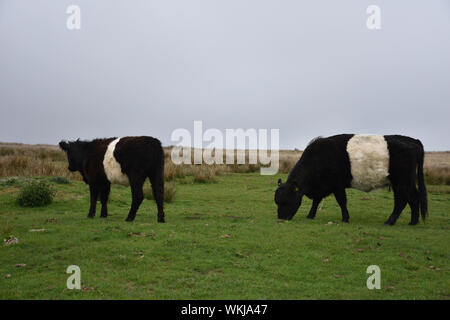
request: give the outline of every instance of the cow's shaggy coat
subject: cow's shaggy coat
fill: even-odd
[[[325,138],[317,138],[310,143],[290,173],[286,182],[278,181],[278,188],[275,193],[275,201],[278,206],[278,218],[291,220],[300,206],[303,194],[314,201],[307,218],[314,219],[320,200],[333,193],[341,209],[343,222],[349,222],[349,216],[346,204],[345,188],[355,188],[366,192],[391,184],[394,194],[394,210],[385,224],[393,225],[406,205],[409,204],[411,211],[411,225],[417,224],[419,220],[419,209],[424,221],[427,215],[427,196],[423,173],[424,151],[422,143],[418,140],[409,137],[397,135],[363,135],[344,134]]]
[[[164,152],[159,140],[151,137],[143,136],[139,137],[131,137],[100,139],[96,139],[92,141],[78,141],[67,142],[61,141],[59,147],[67,153],[70,171],[78,171],[82,175],[84,182],[89,185],[91,203],[88,217],[94,217],[96,209],[96,203],[99,197],[102,205],[101,217],[107,217],[107,201],[109,196],[111,184],[130,185],[132,193],[132,204],[126,221],[133,221],[137,211],[144,198],[143,193],[143,185],[146,179],[150,179],[153,193],[158,209],[158,222],[164,222],[163,202],[164,198]]]

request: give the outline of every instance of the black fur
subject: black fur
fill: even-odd
[[[164,194],[164,153],[160,141],[156,138],[141,136],[143,137],[124,137],[117,143],[114,152],[114,156],[121,167],[122,172],[128,176],[132,193],[132,204],[126,221],[133,221],[137,211],[144,198],[142,188],[146,179],[149,178],[151,183],[153,193],[158,209],[158,222],[165,222],[165,216],[163,208]],[[106,175],[103,164],[103,159],[109,143],[117,138],[110,138],[106,139],[96,139],[92,141],[76,141],[70,142],[60,141],[59,147],[67,153],[69,165],[68,169],[73,172],[78,171],[83,176],[83,181],[89,185],[91,203],[88,217],[93,219],[96,209],[96,203],[99,197],[102,205],[101,217],[107,217],[107,201],[109,196],[111,184]]]
[[[347,143],[355,135],[351,134],[343,134],[330,137],[315,139],[307,146],[300,159],[290,173],[286,182],[278,181],[278,187],[275,193],[275,202],[278,206],[278,219],[291,220],[300,206],[304,195],[314,201],[307,218],[314,219],[318,206],[321,200],[331,194],[334,195],[341,209],[343,222],[349,222],[349,214],[347,209],[345,189],[351,187],[352,176],[349,156],[347,152]],[[427,215],[427,196],[423,173],[424,150],[422,143],[418,140],[403,136],[395,135],[384,136],[388,146],[389,156],[389,174],[388,179],[393,187],[395,202],[394,209],[386,224],[393,225],[408,202],[411,208],[411,225],[417,224],[419,219],[419,207],[424,221]],[[416,187],[416,179],[418,184],[418,191]]]
[[[424,151],[422,143],[418,140],[408,137],[397,135],[388,135],[384,137],[387,142],[390,155],[389,172],[389,179],[391,183],[394,194],[394,209],[386,224],[393,225],[406,205],[409,204],[411,211],[411,219],[410,224],[413,225],[417,224],[419,220],[419,208],[423,220],[425,221],[428,212],[427,203],[427,195],[423,172],[424,156]],[[417,179],[418,188],[416,188],[416,181]]]

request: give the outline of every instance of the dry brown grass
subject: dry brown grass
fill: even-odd
[[[192,169],[192,173],[194,177],[194,182],[199,183],[213,183],[217,181],[216,178],[216,171],[214,166],[204,165],[195,165]]]
[[[450,151],[445,152],[427,152],[425,155],[424,171],[425,179],[428,184],[441,185],[450,185]]]
[[[450,194],[450,185],[428,185],[427,188],[427,192],[437,194]]]
[[[13,229],[13,226],[9,224],[9,222],[7,220],[1,223],[0,224],[0,234],[3,235],[10,235]]]
[[[174,200],[176,193],[176,189],[174,184],[172,183],[166,183],[164,186],[164,202],[170,203]],[[149,184],[145,184],[143,188],[144,198],[150,200],[154,200],[153,192],[152,189]]]
[[[7,144],[0,143],[0,177],[21,176],[62,176],[70,179],[81,180],[80,175],[72,173],[67,170],[67,164],[66,155],[55,146],[35,145]]]
[[[183,164],[177,165],[176,165],[169,160],[167,159],[171,159],[166,157],[164,172],[164,176],[166,181],[170,181],[179,178],[183,178],[186,176],[187,166]]]
[[[81,176],[77,173],[72,173],[67,170],[67,161],[65,153],[60,150],[57,146],[49,145],[32,145],[4,143],[0,143],[0,177],[24,176],[29,177],[39,176],[64,177],[76,180],[81,180]],[[178,179],[182,179],[188,176],[193,176],[195,182],[216,182],[216,177],[229,173],[242,173],[259,172],[261,164],[249,164],[249,152],[245,151],[245,164],[185,165],[187,164],[175,165],[171,160],[171,147],[165,147],[165,154],[166,158],[165,167],[165,180],[170,181]],[[424,172],[427,183],[437,185],[450,185],[450,152],[427,152],[425,158]],[[301,151],[280,150],[279,155],[279,172],[284,173],[289,173],[302,154]],[[226,161],[226,155],[223,151],[224,164]],[[235,151],[235,160],[238,155]],[[192,164],[194,152],[192,152]]]

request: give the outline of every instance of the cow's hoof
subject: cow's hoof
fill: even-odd
[[[165,223],[165,219],[163,218],[159,219],[161,218],[158,218],[158,223]]]
[[[91,214],[87,215],[87,218],[93,219],[94,217],[94,215],[89,215]]]
[[[349,220],[347,218],[346,220],[342,220],[343,223],[349,223]]]
[[[315,217],[316,216],[311,216],[309,215],[305,217],[308,219],[314,219]]]
[[[134,220],[134,216],[133,218],[129,217],[128,217],[124,220],[127,222],[131,222]]]
[[[99,217],[103,218],[107,218],[107,215],[102,215]]]
[[[389,221],[387,221],[383,224],[386,226],[392,226],[395,224]]]
[[[414,222],[412,221],[408,224],[411,225],[417,225],[418,223],[418,221]]]

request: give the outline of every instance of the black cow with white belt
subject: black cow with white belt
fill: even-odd
[[[75,141],[69,142],[61,141],[58,146],[67,153],[69,165],[68,169],[73,172],[78,171],[82,175],[84,182],[88,184],[90,189],[90,208],[88,217],[93,219],[96,209],[96,204],[99,197],[102,205],[101,217],[107,218],[107,203],[112,183],[131,186],[132,198],[132,204],[126,221],[133,221],[137,211],[144,198],[143,191],[143,184],[148,177],[152,186],[153,195],[157,205],[158,213],[158,222],[164,222],[164,212],[163,208],[164,194],[164,153],[160,140],[146,136],[139,137],[132,137],[97,139],[90,141]]]
[[[349,214],[347,209],[345,188],[354,188],[367,192],[384,186],[391,185],[394,193],[394,208],[392,213],[385,224],[394,225],[400,214],[408,203],[411,209],[411,218],[410,225],[416,225],[419,220],[419,210],[424,221],[427,215],[427,195],[423,172],[424,156],[423,144],[418,140],[409,137],[398,135],[364,135],[343,134],[324,138],[317,138],[309,144],[290,173],[286,182],[282,183],[281,179],[278,180],[278,187],[275,193],[275,201],[278,206],[278,219],[291,220],[300,206],[304,195],[313,200],[312,206],[307,218],[314,219],[320,200],[333,193],[342,211],[342,222],[349,222]]]

